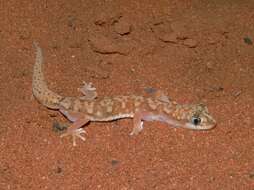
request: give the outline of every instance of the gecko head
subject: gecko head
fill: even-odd
[[[186,116],[187,121],[184,125],[184,129],[185,128],[196,130],[207,130],[212,128],[216,126],[216,122],[211,115],[210,115],[206,106],[202,104],[198,104],[196,105],[192,105],[189,110],[188,114]]]

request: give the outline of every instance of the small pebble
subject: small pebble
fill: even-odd
[[[61,172],[62,174],[62,168],[58,166],[56,169],[56,173],[60,174]]]
[[[252,172],[249,174],[249,178],[254,179],[254,172]]]
[[[53,121],[53,128],[52,126],[53,130],[53,131],[58,132],[60,132],[65,130],[69,127],[65,124],[63,124],[55,121],[54,123]]]
[[[237,97],[243,92],[241,90],[237,90],[233,92],[232,91],[232,95],[235,97]]]
[[[215,63],[214,62],[210,62],[210,61],[206,63],[206,64],[207,69],[211,69],[210,70],[214,68]]]
[[[116,166],[119,162],[119,161],[114,159],[114,160],[111,161],[112,166]]]
[[[150,87],[146,87],[144,90],[146,93],[151,94],[155,93],[157,90],[154,88]]]
[[[244,37],[243,39],[246,44],[251,45],[253,44],[252,40],[248,37]]]

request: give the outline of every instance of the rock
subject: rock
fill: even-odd
[[[171,23],[171,27],[174,32],[177,36],[178,39],[183,40],[187,39],[188,38],[187,34],[187,30],[185,24],[185,23],[179,21],[175,21]]]
[[[210,34],[207,39],[208,44],[212,45],[216,44],[220,42],[221,34]]]
[[[183,41],[183,45],[184,45],[190,48],[195,48],[197,45],[198,44],[196,40],[191,39],[187,39]]]
[[[162,34],[159,36],[158,37],[161,41],[166,42],[173,43],[177,43],[178,39],[177,41],[177,34],[175,33],[164,33],[166,34]]]
[[[119,21],[114,24],[114,28],[115,32],[121,35],[126,35],[130,33],[132,29],[132,27],[130,23],[128,21],[120,19]]]
[[[106,25],[108,16],[105,12],[102,12],[96,16],[94,23],[95,25],[102,26]]]
[[[121,47],[121,43],[119,43],[115,40],[113,40],[108,37],[101,35],[91,35],[88,40],[93,50],[94,51],[98,53],[105,54],[117,54],[126,55],[130,52],[129,51],[123,44]]]

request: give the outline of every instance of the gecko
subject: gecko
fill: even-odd
[[[57,110],[67,118],[72,123],[65,132],[59,137],[72,136],[73,142],[73,146],[76,146],[76,139],[79,138],[84,141],[87,139],[82,134],[86,133],[84,126],[91,122],[103,122],[112,121],[125,118],[133,118],[133,128],[130,135],[136,135],[142,131],[144,121],[159,121],[168,124],[169,126],[185,128],[195,130],[208,130],[214,128],[216,125],[216,121],[210,114],[207,107],[203,104],[180,104],[172,100],[161,91],[150,96],[127,95],[111,96],[97,96],[96,88],[90,83],[84,83],[82,87],[78,89],[82,94],[82,96],[72,97],[63,96],[54,92],[48,88],[43,72],[43,59],[42,50],[36,41],[34,45],[36,53],[35,63],[33,68],[32,87],[32,91],[34,96],[41,104],[50,109]]]

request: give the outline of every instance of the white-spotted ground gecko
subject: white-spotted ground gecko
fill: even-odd
[[[80,134],[85,133],[83,126],[87,124],[91,121],[105,122],[125,118],[133,118],[133,129],[130,135],[137,135],[143,128],[143,121],[159,121],[164,122],[171,126],[177,127],[181,127],[196,130],[207,130],[215,127],[216,122],[211,115],[210,115],[206,106],[202,104],[187,104],[182,105],[170,100],[169,98],[162,93],[149,97],[138,96],[134,95],[127,96],[97,97],[96,88],[93,87],[91,83],[84,83],[84,86],[78,90],[85,95],[81,97],[64,97],[54,92],[49,89],[43,75],[43,58],[42,51],[38,44],[34,43],[36,50],[36,60],[34,66],[33,73],[32,88],[33,94],[39,102],[48,108],[60,111],[63,115],[73,123],[61,137],[69,135],[73,137],[73,145],[76,146],[76,137],[85,140],[85,137]]]

